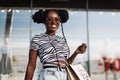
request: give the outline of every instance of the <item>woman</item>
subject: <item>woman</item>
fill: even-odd
[[[29,59],[26,73],[25,78],[25,80],[32,80],[32,79],[36,65],[37,56],[39,56],[40,60],[43,65],[43,68],[39,76],[38,80],[67,80],[67,73],[65,68],[66,64],[66,60],[70,65],[72,63],[77,55],[80,54],[84,53],[86,49],[86,44],[83,44],[78,47],[72,55],[71,57],[67,57],[69,56],[69,48],[66,41],[64,34],[63,33],[63,37],[56,35],[56,32],[59,27],[60,23],[62,24],[63,23],[67,22],[69,15],[68,17],[68,12],[65,10],[58,10],[53,9],[49,10],[44,10],[46,11],[40,10],[33,15],[33,18],[34,22],[39,23],[44,23],[46,28],[46,32],[44,33],[39,34],[41,35],[36,35],[32,38],[31,43],[29,54]]]

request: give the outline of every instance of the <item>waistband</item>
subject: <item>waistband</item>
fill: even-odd
[[[49,65],[52,66],[50,65],[55,66],[66,66],[66,63],[64,62],[59,61],[61,62],[57,63],[59,62],[44,62],[43,65]]]
[[[66,67],[63,67],[59,66],[61,67],[57,66],[43,66],[43,69],[48,68],[55,68],[66,69]]]

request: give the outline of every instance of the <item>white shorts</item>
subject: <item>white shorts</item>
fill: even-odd
[[[39,77],[38,75],[38,80],[67,80],[67,73],[65,68],[61,68],[61,71],[58,66],[58,68],[54,68],[53,66],[53,68],[51,67],[49,68],[43,68],[41,71]]]

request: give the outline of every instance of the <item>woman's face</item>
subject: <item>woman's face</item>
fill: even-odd
[[[60,18],[56,12],[54,11],[50,11],[47,16],[46,21],[46,28],[48,32],[56,32],[56,31],[59,27],[60,22]]]

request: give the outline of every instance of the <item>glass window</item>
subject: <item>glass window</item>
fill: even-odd
[[[29,10],[13,10],[13,14],[12,18],[13,18],[12,24],[12,28],[11,41],[11,46],[13,50],[14,62],[14,71],[18,71],[25,72],[27,63],[28,61],[28,57],[27,59],[29,51],[30,35],[30,24],[31,14]]]
[[[2,46],[4,41],[4,33],[6,21],[7,10],[0,10],[0,46]]]
[[[68,44],[70,48],[70,55],[72,55],[72,54],[79,45],[83,43],[87,43],[88,41],[89,40],[89,45],[85,54],[79,54],[76,58],[74,62],[74,64],[76,64],[81,63],[87,70],[88,66],[88,54],[90,55],[90,68],[91,76],[92,80],[100,79],[98,77],[100,76],[104,78],[104,80],[106,79],[111,80],[109,79],[115,80],[115,78],[118,79],[120,78],[119,76],[120,76],[118,71],[120,71],[120,52],[119,47],[120,49],[120,42],[119,44],[120,38],[119,32],[120,28],[119,26],[120,16],[120,12],[106,11],[89,11],[88,17],[86,14],[88,13],[86,11],[74,10],[68,10],[69,14],[69,19],[67,22],[62,24],[63,26],[65,35],[67,39]],[[14,8],[12,18],[13,19],[12,22],[11,28],[12,26],[12,32],[10,36],[10,47],[12,48],[13,58],[13,70],[20,74],[19,76],[24,79],[24,77],[23,75],[25,72],[28,60],[29,47],[31,38],[36,34],[45,33],[46,29],[44,24],[38,24],[33,22],[32,18],[32,14],[39,10],[25,10],[23,9],[19,10],[15,10]],[[2,10],[1,8],[0,13],[0,46],[3,45],[4,41],[5,30],[7,10]],[[35,73],[39,73],[40,68],[38,67],[42,66],[40,64],[39,57],[38,60],[37,68],[35,72]],[[57,32],[58,35],[63,36],[62,34],[61,25]],[[87,30],[88,31],[90,32],[88,32],[89,34],[87,36]],[[105,62],[108,66],[109,67],[106,67]],[[86,37],[89,36],[89,39]],[[88,48],[89,48],[89,52],[88,53]],[[14,77],[9,77],[11,78],[15,77],[13,76]],[[111,63],[111,65],[108,64]],[[36,78],[36,77],[37,76],[33,77]],[[89,30],[86,29],[88,28]],[[88,20],[88,24],[87,22]],[[106,61],[107,59],[107,63]]]
[[[102,76],[100,77],[104,77],[104,79],[108,80],[112,79],[113,80],[119,79],[119,74],[114,72],[120,71],[120,63],[119,58],[120,60],[120,53],[119,55],[120,51],[119,49],[120,47],[120,42],[119,44],[120,38],[119,31],[120,29],[119,24],[120,26],[119,20],[120,22],[120,16],[119,12],[115,12],[109,11],[111,12],[106,11],[105,13],[105,11],[101,12],[97,11],[90,11],[89,14],[89,29],[90,33],[89,31],[90,39],[90,52],[91,66],[90,64],[91,68],[91,75],[93,79],[93,80],[97,79],[97,75]],[[103,71],[103,75],[102,73]]]

